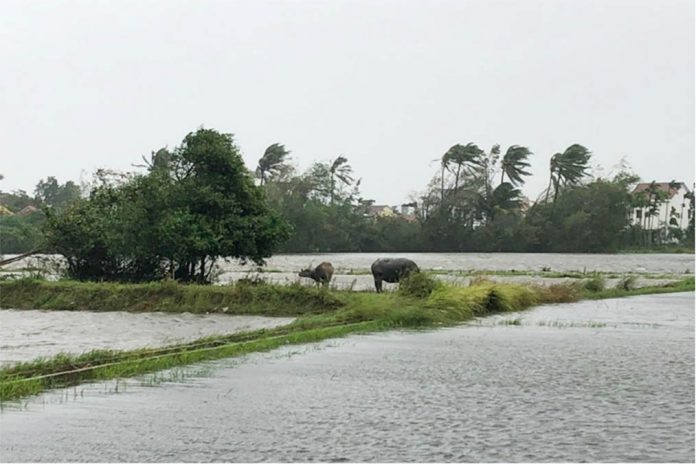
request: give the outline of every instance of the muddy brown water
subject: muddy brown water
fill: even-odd
[[[0,415],[0,459],[4,461],[408,461],[508,462],[529,461],[630,461],[694,461],[694,293],[683,293],[543,306],[526,312],[481,319],[460,327],[426,332],[393,332],[351,337],[189,366],[183,379],[179,370],[134,379],[105,382],[48,392],[20,403],[5,404]]]

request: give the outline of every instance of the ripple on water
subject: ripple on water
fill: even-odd
[[[464,327],[428,332],[383,334],[359,336],[198,365],[213,368],[209,375],[147,389],[134,384],[120,394],[88,392],[82,397],[56,404],[52,399],[62,392],[50,392],[30,402],[27,411],[3,411],[1,422],[0,458],[9,460],[270,461],[684,461],[694,461],[694,367],[693,294],[628,298],[603,307],[607,317],[617,322],[631,322],[634,315],[651,316],[657,327],[612,328],[516,326]],[[523,314],[532,318],[551,310],[562,319],[584,311],[594,315],[596,302],[583,302],[555,308],[542,307]],[[679,316],[679,325],[664,324],[665,317]],[[82,387],[100,389],[114,382]]]
[[[31,360],[40,356],[52,356],[60,352],[79,353],[96,349],[131,349],[149,346],[160,346],[200,338],[205,336],[274,327],[292,322],[293,318],[276,318],[253,316],[234,316],[222,314],[199,315],[187,313],[175,316],[165,313],[89,312],[82,311],[0,310],[0,364]]]

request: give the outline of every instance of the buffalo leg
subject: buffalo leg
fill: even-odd
[[[382,292],[382,282],[381,278],[380,280],[375,279],[375,284],[377,294]]]

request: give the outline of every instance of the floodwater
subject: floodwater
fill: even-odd
[[[624,273],[667,274],[675,274],[694,273],[694,256],[689,254],[562,254],[540,253],[329,253],[327,254],[284,254],[276,255],[268,259],[265,269],[295,274],[302,268],[315,266],[324,261],[329,261],[339,273],[354,270],[368,271],[375,260],[381,257],[404,257],[412,259],[423,269],[441,271],[467,271],[478,270],[538,272],[545,268],[559,272],[583,271],[590,272],[594,271]],[[37,265],[48,258],[60,260],[56,255],[40,255],[12,263],[3,267],[6,272]],[[242,265],[236,260],[228,260],[220,263],[220,270],[223,274],[227,272],[253,272],[257,266],[249,265]]]
[[[285,318],[215,314],[204,315],[185,313],[177,314],[159,313],[97,312],[78,311],[12,310],[0,310],[0,365],[68,352],[75,354],[96,349],[133,349],[148,346],[153,347],[188,341],[212,335],[268,328],[293,322],[293,318]]]
[[[537,272],[545,268],[559,272],[582,271],[590,272],[594,271],[628,273],[681,274],[687,272],[694,274],[694,256],[687,254],[562,254],[540,253],[331,253],[329,254],[298,254],[276,255],[267,260],[267,268],[287,272],[296,272],[305,267],[315,266],[324,261],[330,261],[337,270],[369,270],[372,263],[380,257],[407,258],[414,260],[421,269],[430,270],[455,271],[483,270],[506,271],[512,270]],[[250,266],[243,266],[235,262],[230,262],[222,265],[222,271],[247,271]]]
[[[465,326],[426,332],[394,332],[350,337],[191,366],[188,379],[175,376],[152,388],[150,377],[106,382],[49,392],[17,405],[5,405],[0,415],[0,459],[7,461],[429,461],[489,462],[546,461],[694,461],[694,293],[683,293],[543,306],[526,312],[481,319]]]
[[[470,277],[447,274],[454,272],[497,271],[540,272],[544,270],[558,272],[599,272],[638,275],[635,286],[660,285],[677,280],[684,276],[694,274],[694,256],[686,254],[574,254],[528,253],[390,253],[390,257],[404,257],[412,259],[423,269],[442,273],[434,277],[457,284],[468,285]],[[261,279],[269,283],[282,284],[299,283],[310,286],[314,284],[313,280],[297,276],[300,269],[313,267],[324,261],[331,262],[336,270],[331,284],[333,288],[363,291],[375,288],[369,267],[375,260],[386,255],[375,253],[331,253],[327,254],[294,254],[276,255],[268,259],[266,266],[243,265],[237,260],[230,259],[219,261],[215,281],[219,284],[227,284],[243,278]],[[57,255],[38,255],[4,266],[0,273],[22,274],[24,269],[32,266],[45,267],[45,261],[59,263],[62,259]],[[546,285],[577,279],[519,275],[493,275],[489,278],[496,281],[523,284],[530,283]],[[607,287],[615,285],[621,279],[607,279]],[[386,290],[395,289],[395,285],[385,284]],[[57,279],[57,274],[50,274],[48,278]]]
[[[285,285],[293,283],[300,283],[307,286],[317,285],[311,279],[298,277],[297,273],[281,272],[260,273],[254,272],[229,271],[222,274],[217,281],[221,284],[228,284],[243,278],[260,279],[268,283]],[[348,289],[358,291],[374,290],[374,281],[371,274],[343,274],[339,272],[333,276],[330,286],[336,289]],[[551,277],[545,277],[525,275],[514,276],[506,275],[485,275],[486,279],[496,282],[521,284],[550,285],[577,281],[579,278]],[[678,281],[684,276],[675,276],[670,278],[638,277],[633,284],[635,287],[656,286]],[[446,274],[433,274],[434,278],[457,285],[466,286],[470,284],[472,277]],[[604,283],[608,289],[615,286],[622,280],[618,278],[606,278]],[[398,289],[398,284],[385,283],[383,284],[385,291],[392,291]]]

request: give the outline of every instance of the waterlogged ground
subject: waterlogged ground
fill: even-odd
[[[64,352],[75,354],[99,348],[108,349],[131,349],[149,346],[159,346],[201,338],[206,336],[267,328],[290,323],[294,318],[276,318],[253,316],[233,316],[221,314],[204,315],[185,313],[178,314],[158,313],[99,312],[74,311],[16,310],[0,310],[0,365],[30,360],[40,356],[49,356]]]
[[[298,277],[296,273],[278,272],[259,273],[254,271],[230,271],[220,275],[219,283],[224,284],[236,281],[243,278],[261,279],[268,283],[285,285],[298,282],[307,286],[315,285],[312,280]],[[374,281],[371,274],[347,274],[335,273],[330,285],[333,289],[349,289],[357,291],[365,291],[374,290]],[[508,275],[486,275],[485,278],[494,282],[522,284],[549,285],[578,281],[578,278],[556,277],[545,277],[529,275],[512,276]],[[677,281],[685,277],[681,275],[672,277],[637,277],[633,283],[634,287],[657,286]],[[468,286],[475,277],[447,274],[433,274],[434,278],[460,286]],[[614,287],[622,280],[618,278],[607,278],[604,285],[608,288]],[[383,283],[385,291],[393,291],[398,288],[398,284]]]
[[[203,364],[148,376],[54,391],[18,404],[6,405],[0,415],[0,459],[7,461],[419,461],[675,461],[694,462],[694,293],[685,293],[545,306],[526,312],[479,320],[458,328],[424,332],[397,332],[359,336]]]
[[[438,278],[466,286],[470,278],[457,274],[477,272],[515,272],[533,274],[548,271],[559,273],[582,272],[598,272],[618,274],[631,274],[639,277],[636,286],[658,285],[694,274],[694,255],[682,254],[594,254],[504,253],[391,253],[390,257],[406,257],[414,260],[422,269],[438,273]],[[269,258],[261,273],[256,266],[242,265],[234,259],[219,263],[217,282],[223,284],[246,278],[260,278],[268,282],[285,284],[299,282],[309,285],[314,283],[309,279],[300,279],[297,274],[300,269],[315,266],[324,261],[331,262],[336,270],[332,284],[336,288],[362,290],[374,288],[369,266],[377,259],[388,255],[373,253],[336,253],[332,254],[299,254],[277,255]],[[4,266],[0,273],[26,274],[33,272],[26,270],[33,267],[52,268],[43,262],[59,259],[54,256],[36,256]],[[516,275],[492,276],[494,280],[505,282],[550,284],[570,280],[566,278]],[[615,285],[619,278],[607,280],[607,286]]]
[[[665,274],[681,274],[688,270],[692,275],[694,271],[694,256],[686,254],[563,254],[541,253],[335,253],[331,254],[299,254],[277,255],[267,259],[267,268],[287,272],[294,272],[303,267],[315,266],[324,261],[332,262],[335,268],[341,270],[369,269],[371,264],[380,257],[404,257],[414,260],[422,269],[448,271],[484,270],[503,271],[513,270],[538,272],[545,268],[560,272],[581,271],[591,272],[596,271],[626,273],[631,272]],[[231,262],[223,265],[223,271],[244,271],[250,267]]]
[[[692,255],[674,254],[589,254],[509,253],[391,253],[390,257],[404,257],[414,260],[421,269],[437,273],[435,277],[449,282],[466,286],[472,278],[458,274],[476,272],[512,272],[527,273],[531,275],[490,275],[493,281],[525,284],[530,283],[547,285],[576,279],[533,275],[546,271],[562,273],[567,272],[596,272],[637,275],[636,286],[659,285],[683,278],[685,274],[694,275],[694,260]],[[268,261],[263,273],[257,272],[257,268],[242,265],[232,261],[220,264],[219,283],[228,283],[244,278],[260,278],[268,282],[284,284],[299,282],[311,285],[312,281],[308,279],[301,279],[296,275],[299,269],[313,267],[324,261],[331,262],[336,270],[332,283],[333,287],[343,289],[365,290],[374,288],[370,267],[375,260],[386,255],[375,253],[337,253],[333,254],[298,254],[273,256]],[[606,283],[608,287],[615,286],[620,278],[610,278]],[[387,289],[393,289],[396,285],[386,284]]]

